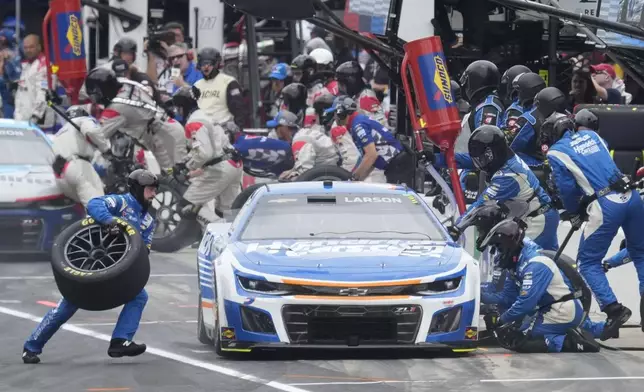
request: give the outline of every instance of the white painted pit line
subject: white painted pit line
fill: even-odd
[[[146,353],[167,359],[187,365],[207,370],[234,378],[259,384],[281,391],[288,392],[312,392],[295,386],[263,379],[250,374],[243,373],[233,369],[220,366],[164,350],[155,348],[148,346]],[[74,333],[107,342],[111,341],[111,336],[73,325],[64,324],[61,329]],[[42,317],[0,306],[0,313],[18,318],[40,323]]]
[[[620,376],[612,377],[609,376],[605,377],[582,377],[560,378],[543,378],[521,379],[484,379],[479,381],[482,383],[515,383],[538,382],[566,381],[599,381],[622,380],[640,380],[644,379],[644,376]]]

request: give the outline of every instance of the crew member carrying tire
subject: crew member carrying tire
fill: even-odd
[[[209,122],[215,125],[223,125],[229,122],[234,122],[238,127],[243,127],[248,115],[247,105],[244,101],[242,94],[242,89],[238,81],[233,77],[224,73],[219,71],[219,69],[222,59],[220,52],[213,48],[207,47],[202,49],[198,52],[197,59],[197,68],[203,74],[204,78],[196,82],[192,87],[194,96],[198,103],[199,108],[208,116]]]
[[[192,145],[186,161],[176,165],[174,171],[190,170],[189,175],[191,182],[183,197],[189,204],[181,209],[183,217],[190,216],[203,218],[197,220],[205,226],[215,220],[215,216],[207,216],[206,210],[201,207],[215,198],[217,214],[222,218],[225,212],[230,211],[233,202],[241,191],[242,171],[242,163],[234,160],[229,152],[232,148],[228,137],[222,127],[211,123],[210,118],[203,110],[199,109],[192,95],[190,88],[185,87],[178,90],[173,96],[172,103],[187,120],[185,127],[186,137]]]
[[[362,154],[360,162],[353,173],[355,180],[377,183],[402,183],[411,184],[415,173],[414,160],[410,153],[403,149],[402,145],[387,128],[365,115],[358,112],[358,106],[354,100],[347,96],[339,96],[327,111],[335,113],[335,117],[338,124],[348,129],[357,148]]]
[[[279,177],[280,180],[294,180],[300,175],[314,167],[324,165],[339,166],[341,159],[338,151],[330,138],[323,133],[317,128],[300,128],[298,124],[298,119],[296,115],[288,111],[281,111],[276,117],[278,125],[276,131],[279,139],[290,143],[295,160],[293,169],[283,172]]]
[[[86,207],[91,199],[104,195],[104,188],[100,177],[91,163],[97,149],[101,151],[110,151],[110,143],[103,137],[100,126],[96,120],[92,117],[80,106],[72,106],[66,111],[67,115],[80,130],[70,123],[65,124],[56,135],[52,148],[56,157],[52,166],[56,178],[56,182],[63,194]]]
[[[113,70],[99,67],[91,71],[86,78],[85,85],[92,103],[105,105],[106,109],[102,111],[100,121],[104,138],[111,139],[116,132],[121,132],[130,136],[153,153],[161,169],[169,169],[184,158],[187,153],[181,125],[169,117],[155,102],[148,88],[140,84],[124,78],[117,78]],[[106,149],[100,152],[106,154]]]
[[[108,227],[108,232],[117,232],[121,229],[116,219],[123,219],[139,231],[149,251],[155,224],[153,218],[148,212],[148,207],[155,196],[158,185],[158,179],[154,174],[146,170],[139,169],[132,172],[128,177],[129,193],[121,195],[111,194],[92,199],[88,204],[88,214],[97,222]],[[132,341],[139,326],[142,314],[148,298],[147,292],[143,289],[133,300],[125,304],[114,329],[108,350],[108,356],[115,358],[126,356],[138,356],[146,351],[146,345],[136,343]],[[38,326],[24,344],[22,358],[24,363],[35,364],[40,362],[39,356],[42,352],[44,346],[50,340],[57,330],[75,314],[78,308],[63,297],[56,307],[48,312]]]

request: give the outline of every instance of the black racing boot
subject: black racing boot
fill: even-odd
[[[631,310],[621,304],[617,302],[615,302],[605,307],[604,311],[607,315],[607,318],[605,326],[600,337],[600,341],[605,341],[609,339],[614,337],[619,328],[626,323],[632,314]]]
[[[562,348],[562,352],[579,352],[594,353],[599,352],[601,347],[598,342],[595,341],[591,334],[578,328],[567,330],[565,339]]]
[[[37,354],[27,349],[24,349],[22,355],[23,362],[26,364],[36,364],[40,362],[40,359]]]
[[[113,358],[119,358],[125,356],[134,357],[143,354],[147,348],[145,344],[138,344],[134,342],[123,339],[111,339],[108,351],[108,355]]]

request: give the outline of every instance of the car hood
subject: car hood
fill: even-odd
[[[305,279],[349,281],[365,281],[411,279],[446,273],[455,269],[461,261],[461,249],[445,242],[421,241],[359,240],[351,241],[273,241],[239,242],[232,244],[237,259],[243,268],[260,273]]]
[[[32,199],[57,195],[61,193],[56,183],[52,168],[47,165],[0,165],[0,186],[3,190],[0,194],[0,203],[7,203],[14,202],[21,199]]]

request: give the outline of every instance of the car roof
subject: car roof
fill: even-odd
[[[26,121],[19,121],[11,119],[4,119],[0,118],[0,129],[11,130],[30,131],[34,132],[37,136],[41,137],[50,145],[52,145],[50,138],[39,128],[37,126],[33,125]]]
[[[314,193],[318,194],[323,193],[358,193],[371,194],[375,193],[396,195],[411,194],[417,194],[414,190],[405,185],[383,184],[359,182],[333,181],[315,181],[313,182],[293,182],[266,184],[258,189],[258,195],[266,194],[267,195],[281,195],[304,194]]]

